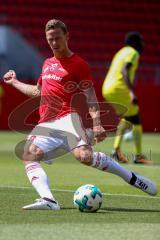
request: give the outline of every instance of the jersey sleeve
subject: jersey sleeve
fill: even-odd
[[[37,82],[41,87],[42,84],[42,74],[40,74],[40,75]]]
[[[134,64],[139,58],[139,53],[137,51],[133,50],[131,51],[127,54],[125,58],[125,62],[128,63]]]
[[[40,73],[37,83],[41,86],[42,84],[42,73],[45,66],[46,61],[47,62],[47,58],[43,63],[41,75]]]
[[[92,81],[93,80],[92,77],[91,70],[89,64],[88,64],[85,62],[81,62],[79,66],[78,73],[78,77],[79,81],[86,80]]]

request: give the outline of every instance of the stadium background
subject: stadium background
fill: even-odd
[[[119,48],[123,46],[123,40],[126,32],[134,30],[139,31],[144,36],[145,44],[145,50],[141,57],[140,67],[137,73],[136,80],[136,89],[139,100],[143,125],[145,131],[160,132],[160,117],[159,106],[160,84],[160,22],[160,2],[155,0],[128,1],[126,0],[121,1],[111,0],[88,0],[84,1],[76,0],[15,0],[0,1],[0,26],[10,27],[14,30],[14,34],[20,34],[33,48],[38,50],[42,58],[50,57],[51,53],[45,40],[44,27],[47,21],[51,18],[59,18],[67,24],[70,34],[70,46],[74,52],[77,52],[89,62],[92,68],[97,94],[100,101],[103,101],[101,94],[101,85],[110,62],[114,54]],[[4,88],[4,93],[2,99],[2,111],[0,119],[0,129],[8,129],[8,117],[15,107],[27,99],[25,96],[0,81],[0,85]],[[37,80],[29,77],[24,77],[22,72],[20,76],[21,81],[34,82]],[[15,64],[9,63],[7,68],[12,69]],[[0,65],[4,59],[3,53],[0,57]],[[20,58],[25,58],[25,54],[22,53]],[[4,70],[0,67],[2,77]],[[28,76],[30,75],[28,70]]]
[[[102,100],[101,91],[101,85],[113,55],[123,44],[124,35],[127,31],[136,30],[141,32],[145,39],[145,51],[141,58],[141,62],[136,79],[136,87],[139,98],[144,129],[153,133],[143,133],[143,153],[155,162],[153,166],[134,164],[133,160],[134,154],[132,141],[124,141],[122,149],[129,159],[129,163],[123,167],[147,177],[156,183],[160,189],[160,163],[159,159],[160,151],[159,143],[160,135],[154,133],[160,131],[159,94],[160,90],[160,68],[159,64],[160,36],[160,0],[154,0],[120,0],[23,0],[0,0],[0,80],[7,69],[15,69],[20,80],[27,82],[35,82],[36,80],[31,73],[35,68],[35,62],[32,57],[28,59],[29,53],[36,52],[40,59],[50,56],[51,52],[45,40],[44,27],[47,20],[54,17],[62,19],[68,26],[70,34],[70,47],[88,60],[92,68],[97,93],[100,100]],[[134,240],[138,238],[142,240],[159,240],[160,232],[160,191],[156,197],[151,197],[127,184],[118,177],[95,169],[91,169],[76,161],[71,154],[63,155],[51,166],[41,163],[49,177],[51,188],[62,207],[62,211],[21,211],[21,207],[32,202],[38,196],[31,186],[24,173],[24,166],[16,154],[16,150],[20,150],[24,139],[24,134],[13,131],[0,131],[0,236],[0,240],[40,240],[44,239],[61,240],[92,240],[96,239],[101,240]],[[84,214],[76,210],[73,204],[73,193],[79,186],[89,183],[97,185],[103,193],[103,206],[97,214]],[[20,105],[27,98],[16,90],[0,81],[0,86],[3,85],[4,91],[2,99],[3,109],[0,118],[0,129],[8,129],[8,117],[15,107]],[[114,138],[110,137],[94,146],[95,151],[111,154]],[[14,119],[17,127],[22,128],[23,104],[19,110],[19,115]],[[18,41],[17,36],[31,47],[22,52],[23,46]],[[6,35],[10,27],[11,35]],[[30,121],[34,121],[33,117],[38,117],[33,114]]]

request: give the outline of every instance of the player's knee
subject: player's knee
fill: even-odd
[[[91,165],[92,163],[93,153],[91,147],[87,146],[82,146],[80,147],[75,149],[73,153],[74,153],[74,155],[76,158],[78,160],[82,163],[86,165]]]
[[[40,161],[43,157],[44,153],[43,152],[40,148],[33,144],[30,145],[26,147],[25,147],[23,155],[23,160],[26,161]]]

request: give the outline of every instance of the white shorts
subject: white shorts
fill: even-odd
[[[46,122],[38,124],[32,131],[30,135],[26,139],[29,140],[31,144],[34,144],[40,148],[44,153],[44,158],[43,160],[49,163],[50,163],[51,159],[55,158],[63,154],[72,150],[77,147],[84,145],[91,145],[91,143],[93,139],[93,131],[90,129],[84,129],[82,123],[81,119],[77,113],[73,112],[59,119],[50,122]]]

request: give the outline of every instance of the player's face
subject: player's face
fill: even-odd
[[[68,50],[68,43],[67,45],[68,39],[68,32],[66,35],[61,28],[56,28],[58,29],[52,29],[46,32],[46,37],[47,41],[55,56],[60,57],[61,57],[65,56]]]

